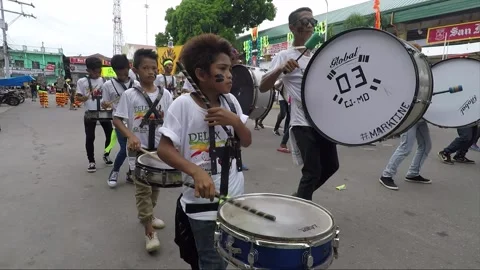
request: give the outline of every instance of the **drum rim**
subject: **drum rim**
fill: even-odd
[[[260,197],[264,196],[271,197],[276,197],[294,199],[305,203],[320,209],[322,210],[331,218],[332,224],[331,228],[327,229],[325,233],[309,237],[290,238],[267,236],[247,231],[240,228],[230,223],[222,217],[221,213],[222,203],[217,212],[217,223],[221,229],[222,227],[242,238],[253,238],[257,242],[268,242],[268,246],[274,243],[277,245],[289,245],[289,243],[312,243],[312,246],[321,245],[331,241],[334,237],[336,228],[337,226],[334,217],[330,211],[324,207],[311,201],[296,197],[282,194],[270,193],[250,193],[233,197],[231,198],[232,200],[251,197]]]
[[[440,128],[453,128],[457,129],[462,128],[466,128],[474,126],[479,124],[480,122],[480,116],[479,119],[471,123],[463,125],[457,126],[445,126],[436,124],[428,120],[424,117],[425,113],[422,117],[423,120],[430,124]],[[445,59],[433,64],[431,64],[431,69],[433,74],[433,68],[438,65],[442,63],[442,64],[448,61],[453,60],[472,60],[479,63],[480,65],[480,60],[468,57],[458,57],[454,58],[449,58]],[[432,78],[434,78],[433,75]]]
[[[137,157],[135,162],[136,166],[147,169],[151,169],[155,171],[155,170],[159,172],[176,172],[181,173],[181,172],[175,169],[166,169],[162,168],[154,167],[141,163],[140,164],[140,159],[142,156],[146,156],[150,155],[145,153]],[[162,161],[164,164],[168,166],[169,165]]]
[[[375,28],[361,27],[347,30],[329,39],[318,48],[313,55],[308,63],[303,75],[301,87],[301,100],[306,119],[311,126],[317,132],[323,137],[332,142],[340,145],[353,147],[354,146],[361,146],[368,145],[372,143],[380,141],[384,138],[388,138],[393,136],[396,134],[394,129],[389,132],[380,139],[375,140],[360,144],[352,144],[340,142],[328,136],[318,128],[316,124],[313,121],[306,105],[305,98],[305,84],[307,76],[313,61],[322,50],[331,42],[344,35],[354,31],[361,30],[366,30],[378,32],[382,33],[389,36],[393,38],[403,46],[405,51],[407,51],[410,58],[413,64],[415,71],[415,93],[411,103],[412,105],[419,92],[419,72],[418,67],[414,58],[414,54],[410,54],[409,50],[405,46],[404,42],[392,34]],[[415,106],[410,106],[407,112],[405,117],[398,123],[397,127],[400,127],[408,118],[408,117]],[[410,126],[412,126],[416,123],[414,123]]]
[[[250,115],[252,111],[253,113],[253,105],[256,104],[257,99],[258,95],[257,91],[255,91],[256,89],[256,79],[250,67],[256,68],[254,66],[250,66],[239,64],[232,66],[232,78],[233,76],[233,69],[236,67],[241,67],[247,69],[248,73],[249,72],[253,82],[253,97],[252,102],[249,106],[249,110],[246,114],[246,112],[241,112],[247,116]],[[231,94],[231,91],[230,92]]]

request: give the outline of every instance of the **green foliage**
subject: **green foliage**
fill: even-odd
[[[358,13],[352,13],[343,23],[345,31],[346,30],[362,27],[370,27],[372,26],[367,18],[362,15]]]
[[[167,46],[169,38],[169,35],[162,32],[155,34],[155,43],[156,47],[163,47]]]
[[[167,21],[166,33],[170,35],[177,46],[185,43],[190,38],[203,33],[215,33],[235,43],[237,35],[247,30],[260,24],[265,20],[274,20],[276,13],[276,9],[271,0],[184,0],[175,8],[169,8],[166,12],[165,20]]]

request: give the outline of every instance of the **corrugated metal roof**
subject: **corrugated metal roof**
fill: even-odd
[[[359,4],[328,12],[328,23],[330,24],[341,23],[346,19],[353,13],[358,13],[362,15],[368,15],[374,13],[373,6],[373,0],[371,0]],[[443,0],[380,0],[380,7],[381,11],[386,13],[394,11],[400,9],[405,9],[409,8],[413,6],[425,4],[427,2],[433,2],[445,1]],[[288,24],[284,24],[279,26],[278,26],[264,30],[259,32],[259,35],[266,35],[270,37],[274,37],[282,35],[289,32]],[[326,14],[325,13],[314,16],[317,20],[322,21],[326,19]]]

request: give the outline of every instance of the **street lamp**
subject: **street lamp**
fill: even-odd
[[[325,0],[326,6],[327,4],[327,9],[325,21],[325,34],[324,38],[325,42],[327,41],[328,31],[328,0]]]

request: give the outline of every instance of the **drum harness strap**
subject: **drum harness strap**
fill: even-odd
[[[125,84],[119,81],[117,81],[119,80],[115,78],[112,80],[115,80],[117,83],[121,85],[125,92],[126,90],[132,88],[133,84],[133,80],[130,80],[130,84],[129,84],[128,88],[125,85]],[[117,96],[120,97],[120,95],[116,87],[115,86],[114,82],[112,81],[112,84],[116,93],[117,93]]]
[[[228,137],[224,147],[216,147],[215,132],[215,126],[209,126],[209,153],[211,161],[211,174],[214,175],[218,174],[217,167],[217,158],[220,158],[219,162],[221,166],[221,172],[220,195],[225,197],[228,195],[229,175],[232,159],[236,159],[237,171],[242,171],[242,165],[241,152],[238,135],[233,136],[230,130],[226,126],[222,126]],[[204,204],[186,204],[185,212],[189,214],[212,211],[217,211],[220,203],[206,203]],[[237,113],[234,105],[228,97],[221,95],[227,103],[231,111],[236,114]]]
[[[164,78],[165,89],[166,88],[170,92],[172,93],[174,89],[173,87],[172,89],[168,87],[167,82],[166,75],[164,74],[162,74]],[[172,87],[174,86],[175,82],[175,78],[174,76],[170,76],[172,77],[172,84],[171,82]]]
[[[147,103],[150,108],[146,113],[141,121],[140,128],[143,128],[147,123],[149,127],[148,142],[148,150],[150,151],[155,150],[155,132],[158,125],[163,125],[163,119],[156,108],[158,105],[163,95],[163,88],[158,87],[159,91],[157,97],[153,103],[148,95],[142,89],[138,87],[133,88],[138,91],[145,99]],[[156,119],[148,119],[153,114]]]
[[[101,96],[98,96],[94,97],[93,92],[93,87],[91,82],[91,78],[88,76],[87,75],[87,79],[92,100],[95,100],[96,98],[97,107],[97,111],[100,111],[101,109],[100,103],[101,99]],[[105,78],[102,77],[104,83],[106,82]]]

